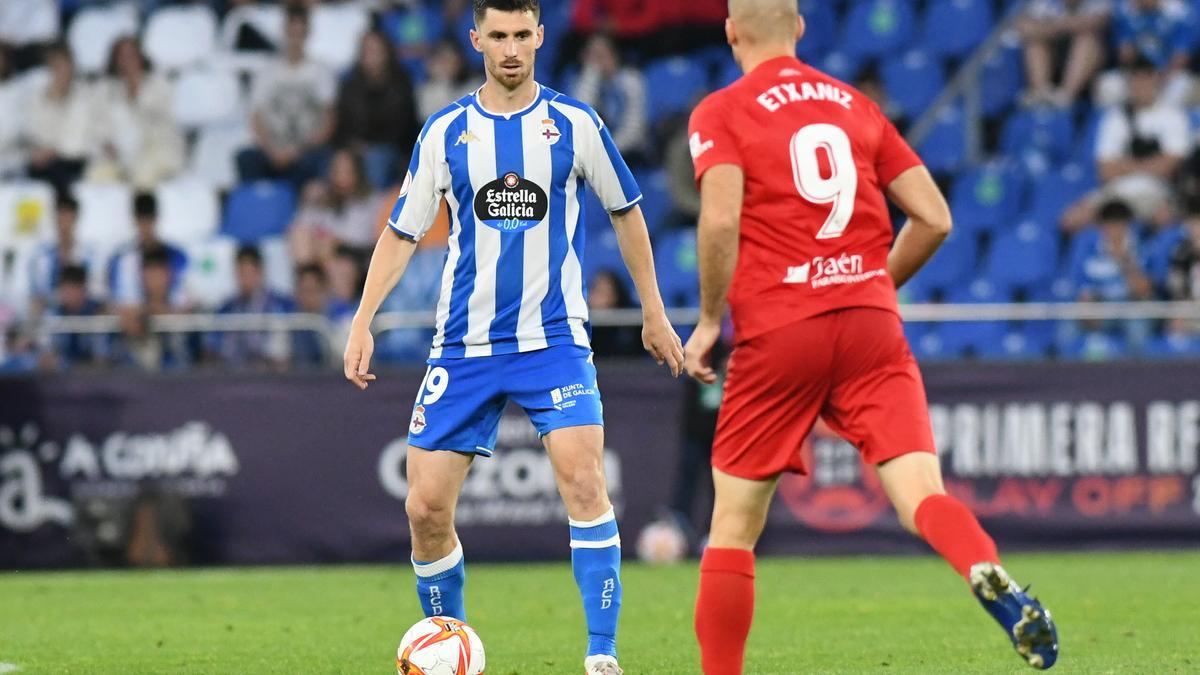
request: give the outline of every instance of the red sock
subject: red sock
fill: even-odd
[[[695,614],[695,630],[700,646],[703,672],[707,675],[742,675],[744,651],[754,612],[754,555],[752,551],[736,549],[706,548],[700,566],[700,581]]]
[[[970,567],[979,562],[999,563],[998,553],[994,542],[965,504],[948,495],[933,495],[923,500],[917,508],[914,519],[917,529],[926,542],[962,576],[968,579]]]

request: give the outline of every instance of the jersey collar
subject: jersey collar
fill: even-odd
[[[535,81],[537,88],[537,94],[531,103],[521,110],[505,114],[491,112],[484,107],[481,102],[479,96],[482,86],[471,95],[471,101],[476,110],[482,115],[490,119],[497,120],[509,120],[520,117],[529,112],[541,102],[545,91],[544,87]]]

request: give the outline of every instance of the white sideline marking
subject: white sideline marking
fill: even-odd
[[[15,664],[9,663],[0,663],[0,674],[15,673],[21,670],[21,668]]]

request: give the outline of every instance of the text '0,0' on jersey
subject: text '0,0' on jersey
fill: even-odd
[[[430,117],[422,131],[389,224],[400,235],[417,241],[430,229],[443,196],[449,204],[451,227],[436,316],[436,329],[429,358],[472,357],[531,351],[568,343],[588,347],[588,315],[582,274],[585,238],[582,202],[586,180],[609,213],[625,210],[641,200],[640,190],[604,125],[592,108],[539,85],[539,95],[527,109],[509,114],[492,114],[481,105],[477,93],[468,95]]]
[[[851,87],[789,56],[768,60],[731,85],[708,96],[691,115],[689,134],[697,181],[712,167],[728,163],[742,168],[745,178],[745,193],[741,216],[739,254],[729,298],[737,341],[743,341],[795,321],[846,307],[875,307],[898,312],[895,289],[887,270],[887,258],[893,239],[893,229],[883,191],[898,175],[922,162],[875,103]]]

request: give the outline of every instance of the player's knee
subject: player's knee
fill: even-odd
[[[570,512],[584,514],[603,512],[608,509],[608,501],[604,477],[602,471],[594,467],[587,467],[562,472],[559,476],[559,485],[562,496]]]
[[[449,532],[453,524],[453,506],[440,500],[426,498],[416,494],[410,494],[406,500],[405,505],[408,518],[415,535],[430,536],[442,531]]]
[[[718,548],[737,548],[751,550],[755,547],[764,525],[763,519],[753,514],[739,510],[722,509],[714,512],[709,539],[709,545]]]

